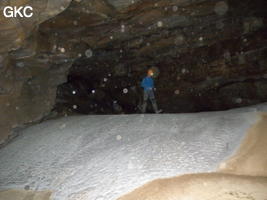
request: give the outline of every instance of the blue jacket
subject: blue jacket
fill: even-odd
[[[142,81],[141,85],[144,89],[145,91],[150,90],[152,90],[154,87],[154,81],[152,77],[146,76],[148,77],[145,77]]]

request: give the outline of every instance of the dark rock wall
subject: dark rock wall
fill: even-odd
[[[0,89],[0,144],[4,142],[8,137],[14,137],[11,134],[12,129],[19,127],[26,123],[30,123],[42,119],[45,115],[49,114],[54,105],[56,96],[57,86],[66,81],[67,71],[73,61],[66,60],[68,57],[64,55],[50,53],[50,50],[43,47],[46,42],[45,38],[41,38],[38,29],[39,24],[60,13],[69,5],[70,1],[60,0],[55,1],[51,0],[38,1],[34,0],[1,0],[0,3]],[[32,5],[35,15],[31,18],[5,18],[2,12],[5,6],[22,6],[25,5]]]
[[[52,109],[64,113],[137,113],[142,100],[142,90],[140,86],[140,81],[149,67],[154,67],[157,73],[156,83],[157,89],[156,94],[159,106],[166,112],[189,112],[213,110],[220,110],[263,102],[267,100],[267,28],[266,24],[267,8],[265,0],[160,0],[59,0],[55,1],[45,0],[4,0],[0,2],[1,9],[7,5],[32,5],[34,9],[34,18],[7,19],[0,15],[0,115],[1,139],[9,135],[12,129],[26,123],[39,120],[48,114]]]
[[[266,20],[267,7],[265,1],[185,1],[138,1],[134,4],[129,3],[128,7],[116,1],[98,10],[99,19],[84,16],[85,20],[74,21],[82,15],[76,12],[82,6],[85,12],[96,5],[89,5],[84,2],[74,3],[66,12],[44,25],[49,32],[58,30],[58,23],[62,23],[63,19],[69,22],[73,21],[72,27],[76,32],[63,30],[60,33],[68,34],[68,38],[80,47],[80,51],[77,51],[77,59],[70,70],[68,83],[59,87],[58,94],[58,100],[56,108],[59,111],[89,113],[137,113],[142,100],[142,90],[140,86],[140,81],[149,67],[154,67],[160,72],[156,79],[157,91],[156,93],[159,105],[165,112],[192,112],[216,110],[221,110],[264,102],[267,98],[266,88],[267,84],[267,75],[266,57],[267,53]],[[69,12],[73,13],[71,19],[67,20]],[[86,49],[91,53],[86,56]]]

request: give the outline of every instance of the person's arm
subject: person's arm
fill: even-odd
[[[151,78],[151,86],[152,88],[150,89],[154,90],[155,89],[154,82],[153,78]]]
[[[145,88],[143,87],[145,87],[145,82],[144,84],[145,80],[144,78],[141,83],[141,87]]]

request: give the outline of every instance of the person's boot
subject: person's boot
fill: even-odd
[[[153,101],[152,104],[153,108],[155,113],[158,114],[162,112],[161,108],[159,111],[156,101]]]
[[[146,112],[147,102],[144,102],[142,106],[142,111],[141,109],[142,113],[145,113]]]
[[[156,114],[162,113],[163,112],[162,109],[160,109],[156,111]]]

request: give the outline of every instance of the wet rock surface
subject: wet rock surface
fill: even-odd
[[[221,110],[259,103],[267,100],[267,50],[266,1],[262,0],[229,1],[201,0],[195,1],[165,0],[130,1],[112,0],[72,0],[46,1],[14,0],[0,2],[1,9],[8,4],[17,5],[31,5],[34,9],[34,17],[29,19],[22,18],[14,19],[7,19],[0,15],[0,113],[1,137],[6,138],[11,129],[25,123],[42,119],[53,109],[60,113],[70,113],[77,112],[86,114],[105,113],[136,113],[142,101],[142,90],[140,86],[140,81],[150,66],[158,70],[158,75],[155,81],[157,87],[156,94],[159,106],[166,112],[192,112],[216,110]]]

